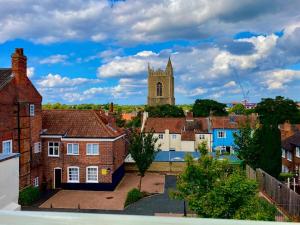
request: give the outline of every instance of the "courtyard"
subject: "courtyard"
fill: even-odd
[[[38,207],[44,209],[54,208],[55,209],[82,209],[113,210],[124,210],[124,204],[126,200],[127,194],[131,189],[138,187],[140,177],[135,173],[127,173],[114,191],[91,191],[69,190],[61,190]],[[150,194],[160,194],[164,193],[165,180],[165,176],[157,173],[147,173],[142,181],[142,186],[141,190]]]

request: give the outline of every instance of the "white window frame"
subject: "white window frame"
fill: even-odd
[[[158,137],[159,139],[163,139],[164,138],[164,134],[158,134]]]
[[[86,183],[98,183],[99,181],[99,170],[98,166],[89,166],[87,167],[86,168]],[[89,176],[88,171],[90,169],[96,169],[97,180],[89,180],[88,178],[88,174]]]
[[[220,138],[226,138],[226,131],[224,130],[218,130],[217,133],[217,137]],[[221,137],[220,134],[221,133],[225,134]]]
[[[205,134],[199,134],[199,140],[205,140]]]
[[[41,142],[35,142],[34,145],[34,153],[40,153],[41,151]]]
[[[49,141],[48,144],[48,156],[51,157],[59,157],[60,153],[60,143],[56,141]],[[58,154],[57,155],[51,154],[50,153],[50,143],[58,143]],[[55,147],[53,146],[52,146],[53,148]],[[54,150],[53,151],[54,153]]]
[[[29,107],[29,112],[30,116],[35,116],[35,105],[34,104],[30,104]]]
[[[295,154],[297,158],[300,158],[300,147],[297,146],[295,150]]]
[[[79,144],[77,143],[67,143],[67,155],[79,155]],[[78,153],[74,153],[74,145],[77,145],[78,147]],[[69,152],[70,148],[70,146],[72,146],[71,150],[72,148],[72,152]]]
[[[12,140],[6,140],[2,142],[2,154],[7,154],[11,154],[12,152],[13,147],[12,146]],[[8,153],[7,152],[5,153],[4,150],[4,145],[6,144],[9,143],[10,144],[10,148]]]
[[[282,158],[286,158],[286,151],[283,147],[282,150]]]
[[[99,143],[87,143],[86,146],[86,155],[100,155],[100,147]],[[89,145],[93,145],[91,146],[96,145],[98,146],[98,152],[96,153],[89,153]]]
[[[35,177],[33,181],[33,186],[35,187],[39,187],[39,177]]]
[[[292,161],[292,153],[289,151],[288,150],[286,155],[288,156],[286,156],[288,161]]]
[[[77,166],[69,166],[71,167],[67,167],[67,177],[68,183],[79,183],[80,179],[80,168]],[[77,169],[78,173],[78,179],[76,180],[70,180],[70,171],[69,170],[71,169]]]
[[[177,135],[176,134],[172,134],[172,138],[173,140],[177,139]]]

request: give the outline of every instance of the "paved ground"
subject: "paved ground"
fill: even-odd
[[[169,198],[169,193],[168,193],[170,188],[174,189],[176,186],[176,177],[174,176],[166,176],[165,187],[165,191],[163,194],[159,194],[151,196],[144,198],[139,201],[135,203],[130,205],[124,210],[125,214],[144,215],[155,215],[176,214],[183,214],[183,201],[175,200]]]
[[[139,176],[134,173],[129,173],[124,176],[124,178],[116,189],[116,190],[112,192],[106,191],[89,191],[67,190],[62,190],[60,191],[41,205],[40,208],[72,209],[86,209],[109,210],[124,210],[124,205],[128,191],[133,188],[138,187],[139,181]],[[155,173],[147,173],[142,182],[142,191],[150,193],[163,193],[164,191],[165,176]]]

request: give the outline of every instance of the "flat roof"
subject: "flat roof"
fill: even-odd
[[[1,153],[3,154],[0,154],[0,162],[4,161],[17,157],[19,157],[20,154],[18,153],[5,154]]]
[[[197,152],[177,151],[161,151],[156,154],[154,161],[155,162],[184,162],[184,159],[187,154],[191,155],[194,159],[195,160],[199,159],[201,157],[201,153]],[[237,157],[237,155],[232,154],[230,155],[220,155],[218,159],[221,160],[228,159],[230,164],[241,164],[242,162],[242,160]],[[134,161],[130,155],[128,155],[125,160],[125,162],[134,162]],[[216,158],[216,153],[214,152],[210,153],[207,153],[215,158]]]

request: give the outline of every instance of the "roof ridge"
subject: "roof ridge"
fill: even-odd
[[[99,123],[100,121],[101,126],[104,127],[105,130],[111,135],[115,135],[115,133],[110,129],[106,126],[97,113],[96,110],[92,110],[92,111],[96,118]]]

